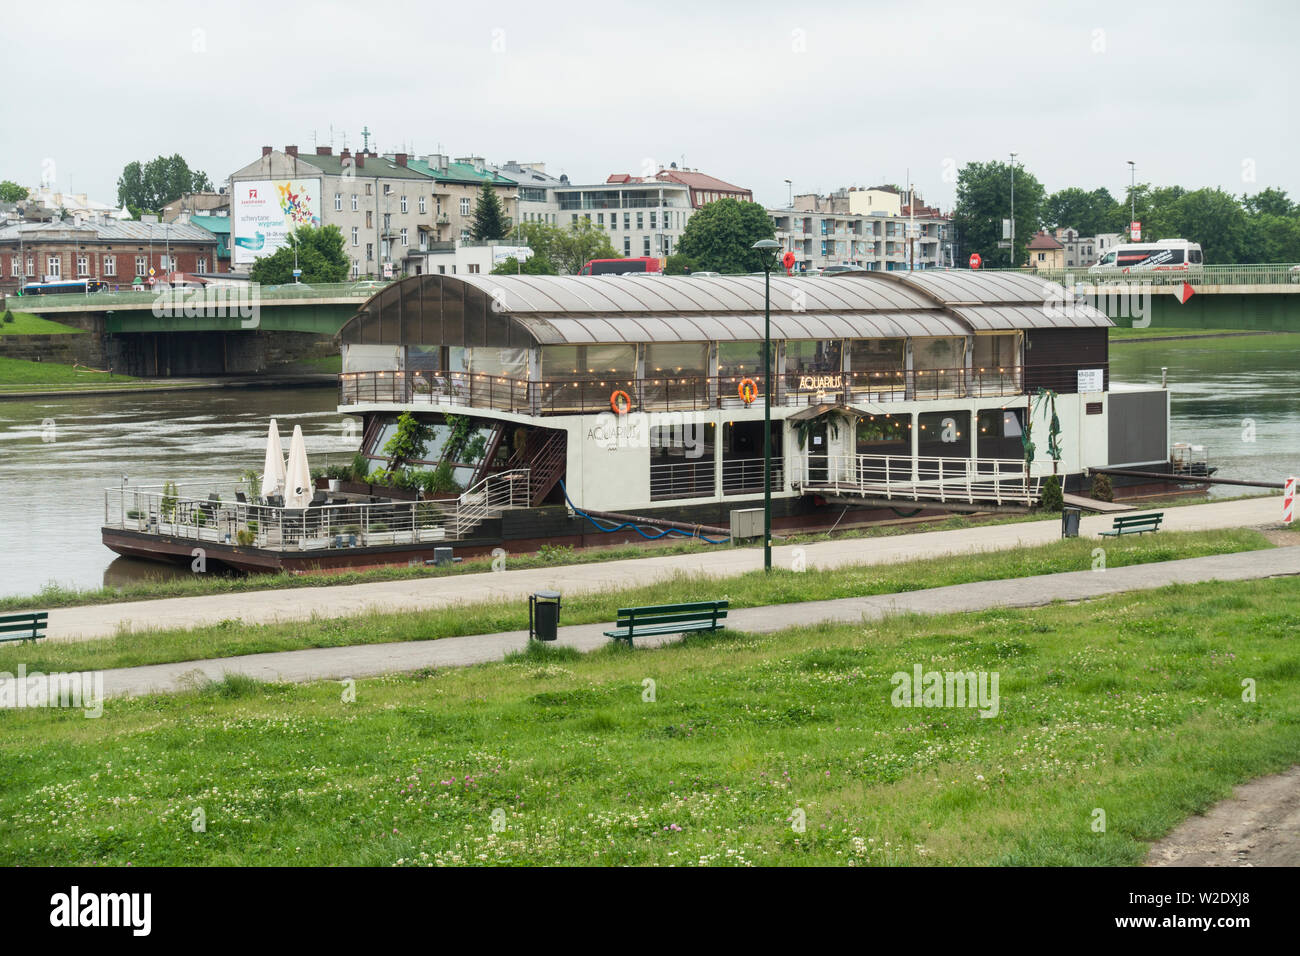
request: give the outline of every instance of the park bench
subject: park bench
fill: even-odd
[[[605,636],[626,641],[631,645],[634,637],[667,634],[681,634],[697,631],[716,631],[726,627],[721,621],[727,617],[728,600],[618,609],[614,630],[604,632]]]
[[[1127,534],[1141,534],[1147,532],[1155,532],[1159,530],[1163,517],[1163,513],[1155,513],[1153,514],[1116,516],[1111,531],[1103,531],[1100,535],[1117,537]]]
[[[0,642],[36,640],[44,636],[49,612],[32,612],[20,614],[0,616]]]

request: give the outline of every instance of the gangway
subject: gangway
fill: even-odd
[[[915,501],[934,501],[946,503],[1034,506],[1040,501],[1041,483],[1052,463],[1037,461],[1028,473],[1023,459],[1007,459],[872,455],[831,456],[805,454],[795,462],[797,472],[793,479],[795,489],[828,497]]]

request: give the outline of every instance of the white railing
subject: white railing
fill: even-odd
[[[488,517],[510,508],[526,507],[530,504],[529,487],[529,469],[521,468],[488,475],[465,491],[457,500],[455,519],[457,537],[466,537],[469,531]]]
[[[794,461],[796,473],[792,483],[801,490],[892,499],[1032,504],[1039,500],[1043,477],[1051,472],[1051,462],[1038,462],[1027,472],[1023,460],[1009,459],[872,455],[829,456],[805,454]]]
[[[246,483],[212,483],[206,496],[182,493],[183,484],[172,491],[156,485],[105,489],[105,527],[188,540],[283,551],[305,551],[344,548],[423,544],[467,538],[483,520],[509,508],[528,507],[529,478],[527,468],[490,475],[455,499],[406,501],[362,499],[340,500],[317,491],[319,502],[304,508],[290,508],[258,498],[248,499]],[[199,482],[186,482],[192,488]]]

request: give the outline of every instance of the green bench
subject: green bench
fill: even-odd
[[[0,642],[21,641],[35,640],[45,636],[45,632],[48,616],[48,612],[34,612],[21,614],[0,616]]]
[[[605,636],[626,641],[631,645],[634,637],[667,634],[681,634],[698,631],[716,631],[726,627],[722,622],[727,616],[728,600],[618,609],[614,630],[604,632]]]
[[[1163,513],[1156,513],[1152,514],[1115,517],[1112,530],[1100,532],[1102,536],[1112,536],[1117,537],[1127,534],[1141,534],[1147,532],[1155,532],[1159,530],[1163,517]]]

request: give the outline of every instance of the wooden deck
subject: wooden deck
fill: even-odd
[[[1106,502],[1074,494],[1063,494],[1063,500],[1065,505],[1101,513],[1116,513],[1127,512],[1136,510],[1135,506],[1119,502]]]

